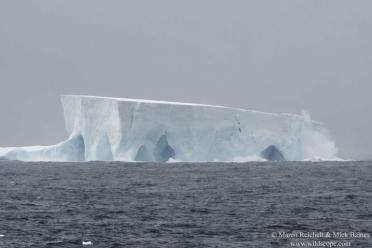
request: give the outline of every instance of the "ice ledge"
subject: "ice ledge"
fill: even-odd
[[[203,104],[197,103],[177,102],[157,100],[140,99],[130,98],[121,98],[113,97],[97,96],[81,95],[67,94],[62,94],[60,99],[67,98],[75,98],[84,99],[82,98],[90,99],[115,100],[113,101],[124,102],[140,103],[159,104],[174,105],[183,106],[195,106],[211,108],[217,108],[235,111],[259,113],[260,114],[275,116],[288,116],[298,118],[304,118],[304,114],[300,115],[291,113],[274,113],[254,110],[234,107],[230,107],[219,105]],[[321,122],[317,121],[311,120],[313,123],[322,124]]]

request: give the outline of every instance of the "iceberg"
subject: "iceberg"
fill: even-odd
[[[109,161],[113,160],[124,161],[138,161],[161,162],[172,161],[195,162],[211,162],[215,161],[238,162],[247,161],[253,158],[260,160],[287,160],[291,161],[306,160],[313,158],[332,159],[336,157],[337,149],[327,130],[321,123],[311,120],[308,115],[283,114],[270,113],[220,106],[162,101],[71,95],[62,95],[61,99],[64,113],[66,130],[69,136],[67,140],[55,145],[49,146],[14,147],[0,148],[0,160],[46,161]]]

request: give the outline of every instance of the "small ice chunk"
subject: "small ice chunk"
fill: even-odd
[[[91,241],[84,241],[83,240],[82,245],[86,246],[93,245],[93,242]]]

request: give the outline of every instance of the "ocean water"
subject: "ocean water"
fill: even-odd
[[[372,227],[372,162],[286,162],[216,163],[136,164],[116,162],[51,163],[0,161],[0,248],[46,247],[224,247],[307,247],[294,242],[343,242],[351,247],[372,247]],[[298,237],[299,233],[346,233],[347,237]],[[284,235],[297,235],[289,237],[279,237],[280,233]]]

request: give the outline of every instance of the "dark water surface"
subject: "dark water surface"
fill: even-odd
[[[233,164],[219,163],[197,164],[132,164],[116,162],[60,163],[30,163],[3,161],[0,164],[0,247],[72,247],[255,247],[291,247],[290,242],[296,239],[273,238],[277,232],[356,232],[372,234],[372,162],[327,162],[313,163],[309,162],[251,163]],[[349,238],[352,247],[372,247],[372,237],[368,238]],[[82,245],[83,241],[91,241],[92,245]],[[308,241],[314,239],[302,239]]]

